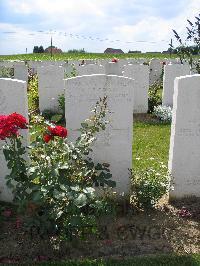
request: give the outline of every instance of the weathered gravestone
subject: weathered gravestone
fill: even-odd
[[[175,188],[170,193],[170,199],[179,199],[185,197],[196,196],[200,197],[200,75],[193,75],[191,76],[180,77],[175,79],[174,102],[172,123],[171,130],[170,150],[169,157],[169,168],[172,178],[172,184]]]
[[[163,106],[169,106],[173,107],[173,103],[174,85],[174,81],[176,77],[178,77],[188,75],[190,74],[190,69],[189,65],[177,64],[170,64],[164,66],[163,86],[162,103]]]
[[[79,134],[78,128],[80,128],[83,121],[91,116],[91,111],[100,97],[108,96],[107,97],[108,108],[110,112],[107,117],[110,122],[107,126],[106,130],[99,133],[97,141],[94,146],[94,151],[92,155],[96,162],[105,162],[109,163],[113,179],[117,182],[117,186],[116,190],[121,193],[128,193],[130,186],[130,178],[128,169],[132,168],[132,134],[133,118],[132,114],[133,106],[133,92],[134,80],[128,78],[111,75],[100,75],[82,76],[65,80],[66,118],[66,122],[69,133],[69,139],[74,141]]]
[[[38,81],[39,101],[39,108],[42,113],[45,110],[50,110],[55,112],[59,110],[59,105],[58,101],[59,95],[65,94],[64,93],[64,81],[63,83],[64,75],[64,68],[60,66],[54,66],[50,66],[42,67],[38,68]]]
[[[12,79],[0,79],[0,114],[3,115],[7,115],[16,112],[22,115],[28,119],[28,108],[27,91],[27,87],[26,82],[18,80]],[[7,187],[6,184],[5,177],[9,172],[6,161],[5,161],[3,153],[1,149],[4,144],[4,141],[0,140],[0,200],[10,202],[8,201],[12,201],[12,195],[10,191]],[[28,134],[27,130],[22,130],[24,138],[24,145],[27,145],[28,138]]]
[[[14,65],[14,78],[20,80],[22,80],[28,82],[28,67],[24,64],[18,64]]]
[[[130,78],[134,79],[134,88],[134,92],[133,111],[135,113],[147,113],[148,109],[148,99],[149,79],[149,66],[147,65],[142,65],[138,64],[132,65],[130,64],[126,66],[125,65],[123,75]]]

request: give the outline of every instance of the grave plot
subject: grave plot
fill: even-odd
[[[128,193],[130,188],[130,177],[129,170],[132,166],[132,130],[133,120],[132,116],[133,98],[133,91],[134,81],[131,79],[117,76],[95,75],[85,76],[73,78],[65,80],[65,95],[66,103],[65,107],[66,111],[66,125],[69,131],[69,138],[74,141],[78,135],[78,129],[80,128],[81,122],[90,116],[90,110],[101,97],[108,96],[108,108],[110,112],[108,117],[109,123],[105,131],[99,135],[96,144],[95,144],[93,156],[95,160],[109,163],[113,178],[117,183],[117,190],[121,193]]]

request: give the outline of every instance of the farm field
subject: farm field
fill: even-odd
[[[50,54],[43,53],[41,54],[37,53],[35,54],[31,53],[33,54],[27,54],[7,55],[0,55],[0,60],[54,60],[52,61],[60,60],[81,59],[103,59],[116,57],[117,58],[145,58],[149,60],[149,59],[156,58],[163,59],[170,58],[170,54],[152,53],[138,53],[130,54],[132,53],[126,54],[114,54],[94,53],[65,53],[52,55],[54,56],[52,58]],[[172,54],[172,58],[176,58],[177,56]]]

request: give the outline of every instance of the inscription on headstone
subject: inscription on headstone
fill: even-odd
[[[200,75],[194,75],[190,76],[180,77],[175,79],[174,102],[172,123],[171,130],[170,150],[169,157],[169,168],[172,178],[171,182],[175,189],[170,192],[170,198],[173,199],[194,196],[200,197]]]

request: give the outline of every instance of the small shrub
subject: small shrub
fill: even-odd
[[[160,163],[158,168],[158,164],[156,168],[154,168],[154,166],[148,168],[143,171],[139,170],[140,171],[133,171],[132,174],[132,190],[131,203],[140,208],[152,208],[164,194],[168,192],[169,186],[169,179],[167,171],[166,172],[167,167],[162,163]]]
[[[163,87],[162,83],[156,82],[154,84],[150,86],[149,90],[148,107],[148,111],[149,113],[153,113],[154,109],[154,107],[160,105],[162,102],[162,98],[161,94]]]
[[[171,122],[172,118],[172,108],[170,106],[166,106],[158,105],[160,106],[156,106],[155,105],[153,114],[163,122]]]

